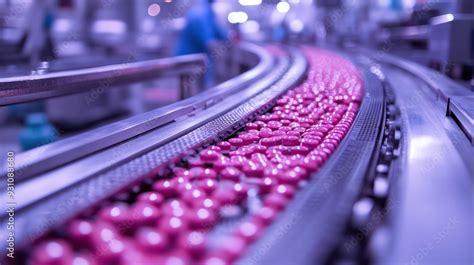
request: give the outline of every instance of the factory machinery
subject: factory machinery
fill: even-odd
[[[444,76],[412,62],[391,55],[360,48],[342,50],[331,48],[244,45],[240,49],[239,63],[247,70],[221,84],[173,104],[16,155],[15,160],[14,237],[15,259],[5,258],[6,264],[58,265],[67,264],[207,264],[473,264],[473,181],[474,169],[472,92]],[[202,77],[204,57],[195,56],[49,73],[33,79],[25,77],[0,79],[1,104],[5,105],[93,89],[103,79],[111,80],[111,86],[168,73],[181,76],[184,84]],[[2,204],[1,226],[5,227],[12,220],[8,213],[8,205]],[[8,251],[8,235],[1,233],[1,251]],[[189,91],[186,85],[181,85],[183,96]],[[8,197],[4,188],[1,196]]]

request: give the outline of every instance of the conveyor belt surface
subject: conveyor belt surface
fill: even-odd
[[[350,129],[360,105],[363,95],[363,79],[355,67],[348,61],[334,54],[315,49],[306,49],[305,53],[310,65],[306,80],[280,97],[269,113],[256,116],[256,122],[240,123],[246,127],[223,141],[211,141],[207,147],[183,153],[170,163],[147,174],[142,183],[102,203],[52,232],[46,237],[37,242],[28,259],[28,264],[73,264],[74,260],[92,264],[220,264],[231,263],[243,255],[250,244],[264,234],[265,228],[273,223],[284,210],[299,189],[310,190],[315,188],[313,176],[336,149]],[[286,88],[277,86],[259,95],[261,104],[269,101],[263,98],[282,93]],[[368,132],[358,129],[362,140]]]

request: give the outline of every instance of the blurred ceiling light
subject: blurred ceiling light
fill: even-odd
[[[256,6],[261,4],[262,2],[262,0],[239,0],[239,3],[243,6]]]
[[[93,25],[93,31],[97,33],[110,34],[120,34],[124,33],[127,29],[127,25],[122,21],[118,20],[98,20],[100,21],[96,21]]]
[[[280,13],[286,13],[290,10],[290,6],[288,2],[279,2],[276,7],[277,11]]]
[[[156,3],[152,4],[148,7],[148,14],[149,16],[153,16],[153,17],[158,15],[160,13],[161,9],[160,5]]]
[[[239,11],[240,12],[231,12],[228,16],[228,21],[233,24],[242,23],[246,22],[248,20],[248,16],[247,13]]]
[[[258,22],[253,20],[250,20],[240,25],[240,28],[242,32],[247,34],[254,33],[258,32],[260,30],[260,26]]]
[[[288,1],[292,4],[299,4],[300,2],[300,0],[290,0]]]
[[[165,3],[171,3],[173,1],[171,0],[165,0]]]
[[[292,32],[296,32],[297,33],[302,31],[304,27],[304,23],[300,20],[299,19],[295,19],[290,22],[289,27]]]

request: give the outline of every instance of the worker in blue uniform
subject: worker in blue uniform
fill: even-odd
[[[209,62],[206,75],[206,82],[208,85],[212,83],[213,63],[212,61],[214,56],[210,56],[213,44],[219,41],[226,41],[228,36],[220,29],[215,19],[215,15],[211,5],[214,0],[199,0],[198,4],[192,7],[189,11],[186,18],[186,24],[180,36],[177,46],[176,55],[184,55],[196,53],[206,53],[208,56]]]

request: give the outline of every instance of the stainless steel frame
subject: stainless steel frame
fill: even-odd
[[[163,77],[174,76],[204,76],[207,59],[203,53],[183,56],[145,61],[89,68],[85,69],[65,71],[41,74],[33,74],[25,76],[20,76],[4,78],[0,78],[0,106],[25,102],[82,92],[103,87],[111,88],[115,85],[121,85],[134,82]]]
[[[81,134],[28,151],[17,155],[16,161],[17,181],[21,181],[43,172],[98,151],[151,130],[201,109],[207,108],[224,99],[254,82],[270,71],[273,64],[273,60],[269,54],[263,49],[255,45],[249,44],[242,44],[241,49],[253,54],[259,62],[253,69],[238,76],[200,94],[182,101],[133,117]],[[6,162],[0,168],[0,176],[6,175]]]

